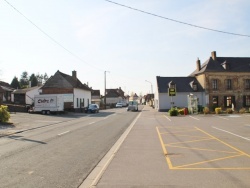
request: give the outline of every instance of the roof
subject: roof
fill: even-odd
[[[18,89],[13,91],[13,94],[26,94],[27,92],[41,87],[42,86],[33,86],[35,87],[31,87],[22,89]]]
[[[122,97],[117,90],[118,89],[106,89],[106,94],[107,92],[106,97],[110,98],[113,98]]]
[[[63,73],[58,70],[54,75],[49,78],[42,88],[77,88],[85,90],[91,91],[93,90],[86,85],[87,84],[82,84],[80,80],[76,78],[76,80],[74,77]]]
[[[190,74],[190,76],[198,75],[203,73],[206,72],[250,72],[250,57],[216,57],[216,60],[212,60],[214,59],[211,57],[201,65],[201,69],[199,71],[197,70]],[[229,66],[228,70],[223,67],[223,64],[227,64]]]
[[[195,77],[163,77],[157,76],[157,80],[158,92],[161,93],[168,93],[169,84],[171,81],[175,83],[176,85],[176,91],[179,92],[200,92],[204,91],[204,90]],[[197,91],[194,91],[191,86],[191,84],[192,82],[197,84]]]
[[[100,96],[100,90],[92,90],[91,93],[92,96]]]

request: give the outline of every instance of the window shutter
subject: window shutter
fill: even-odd
[[[236,107],[235,96],[232,96],[232,102],[234,105],[234,107]]]
[[[243,99],[243,107],[246,107],[246,96],[244,94]]]

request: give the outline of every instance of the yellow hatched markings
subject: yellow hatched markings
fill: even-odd
[[[250,170],[250,167],[235,167],[215,168],[199,168],[193,167],[191,166],[198,165],[208,163],[239,157],[245,156],[249,158],[250,158],[250,155],[240,150],[221,140],[202,130],[196,127],[195,126],[195,130],[190,130],[189,128],[189,132],[199,131],[206,135],[207,135],[207,137],[203,137],[188,135],[182,135],[177,133],[185,132],[186,133],[188,131],[178,131],[170,133],[168,132],[164,132],[160,133],[159,128],[160,127],[156,127],[158,134],[163,150],[165,156],[169,167],[169,169],[182,170],[180,169],[191,170],[219,170],[217,169],[224,170]],[[195,150],[201,150],[215,152],[221,153],[236,154],[234,155],[228,156],[220,158],[213,159],[194,163],[176,166],[173,166],[167,151],[166,146],[169,147],[173,147],[186,149]],[[234,152],[228,151],[221,151],[203,148],[194,148],[190,147],[178,146],[178,144],[188,143],[195,142],[205,141],[206,140],[215,140],[221,143],[234,150]],[[201,138],[203,139],[180,142],[179,142],[164,144],[163,140],[161,135],[168,135],[166,134],[178,136],[183,136],[193,138]]]

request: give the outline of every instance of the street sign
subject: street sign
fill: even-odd
[[[168,91],[168,95],[171,96],[176,96],[176,89],[174,88],[169,88]]]

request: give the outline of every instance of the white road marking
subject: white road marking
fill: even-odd
[[[200,120],[200,119],[190,116],[188,117],[192,118],[196,120]]]
[[[217,117],[225,120],[229,120],[229,119],[218,116]]]
[[[216,129],[230,134],[241,138],[246,140],[250,141],[250,139],[236,134],[230,132],[222,129],[216,128],[218,127],[212,127]]]
[[[95,123],[96,122],[92,122],[90,123],[88,124],[90,125]]]
[[[67,131],[59,134],[57,135],[59,136],[69,133],[71,131]]]
[[[168,117],[164,115],[164,117],[170,121],[172,120]]]

